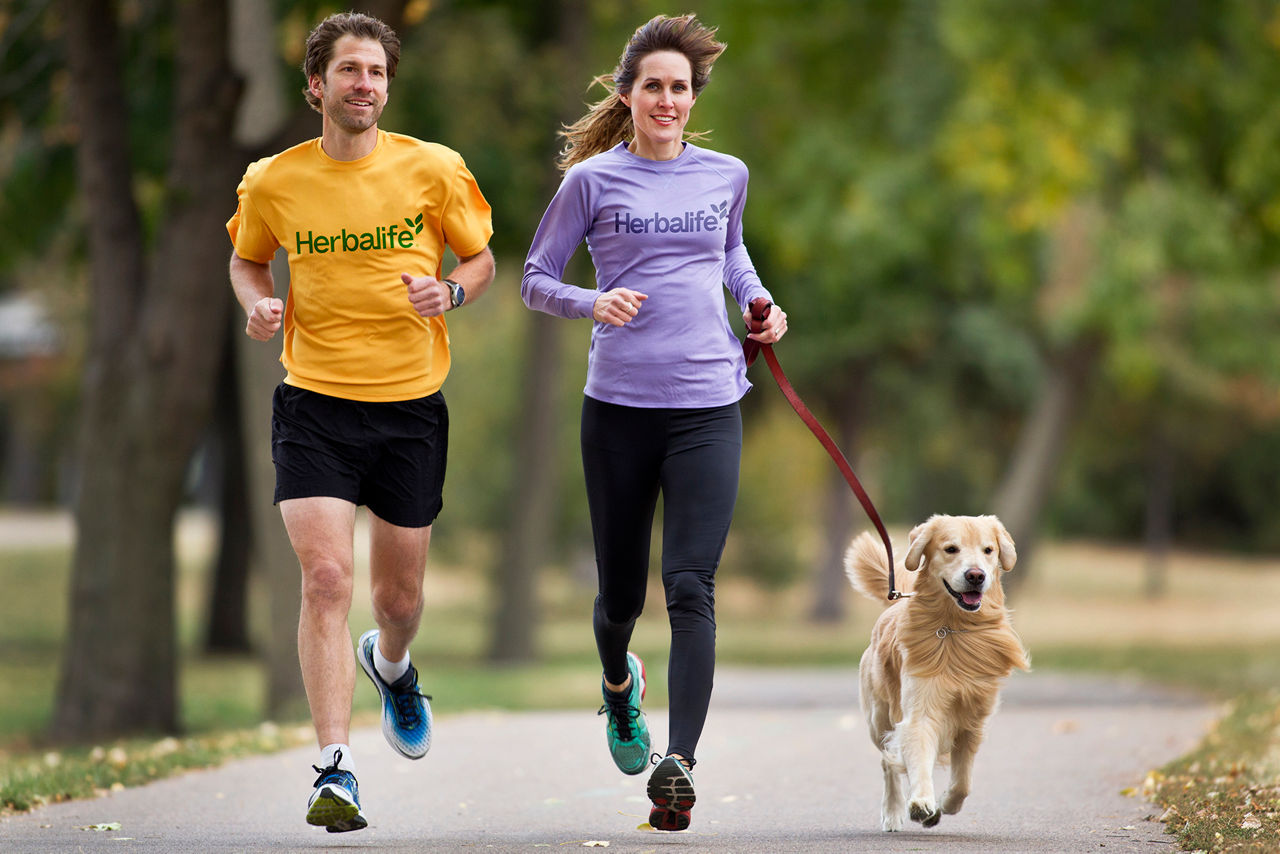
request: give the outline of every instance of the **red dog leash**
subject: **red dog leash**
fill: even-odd
[[[876,528],[886,549],[889,571],[889,593],[887,598],[891,601],[910,596],[897,590],[895,584],[893,549],[889,536],[873,503],[863,488],[844,455],[795,391],[784,373],[770,344],[764,344],[749,338],[743,340],[743,349],[748,367],[754,362],[758,354],[762,352],[776,382],[791,406],[820,442],[834,461],[868,516]],[[749,307],[751,316],[750,331],[756,333],[763,331],[763,323],[773,304],[764,298],[757,298],[751,302]]]

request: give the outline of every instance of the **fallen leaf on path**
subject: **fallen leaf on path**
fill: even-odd
[[[123,828],[120,822],[109,822],[80,826],[78,829],[90,831],[117,831]]]
[[[591,840],[583,843],[583,847],[609,847],[609,841],[599,840]]]

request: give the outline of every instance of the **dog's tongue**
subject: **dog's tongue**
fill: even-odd
[[[977,591],[969,591],[961,594],[962,601],[967,605],[976,606],[981,604],[982,596],[981,592]]]

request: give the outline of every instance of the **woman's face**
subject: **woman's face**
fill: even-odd
[[[668,160],[679,156],[682,150],[682,135],[695,99],[692,86],[692,71],[690,62],[684,54],[674,51],[659,51],[647,55],[639,61],[636,78],[629,93],[621,96],[623,103],[630,108],[637,135],[629,147],[634,154],[654,160]]]

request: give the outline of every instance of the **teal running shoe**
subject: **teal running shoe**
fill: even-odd
[[[394,683],[387,683],[379,674],[374,663],[374,651],[379,635],[379,629],[371,629],[362,635],[357,646],[357,657],[362,667],[379,692],[382,702],[382,733],[392,748],[405,757],[415,759],[423,757],[430,749],[432,737],[432,715],[428,696],[421,693],[418,685],[416,668],[411,664],[407,672]]]
[[[646,685],[643,661],[633,653],[627,652],[627,661],[631,682],[627,690],[620,694],[615,694],[602,685],[604,703],[597,713],[606,716],[606,732],[609,749],[614,762],[623,773],[633,775],[642,773],[650,762],[650,739],[645,717],[640,707],[645,694]]]
[[[368,823],[361,810],[358,797],[358,786],[353,773],[337,767],[343,753],[339,750],[335,755],[334,764],[326,768],[312,767],[320,774],[308,803],[306,819],[308,824],[325,827],[331,833],[354,831],[367,827]]]

